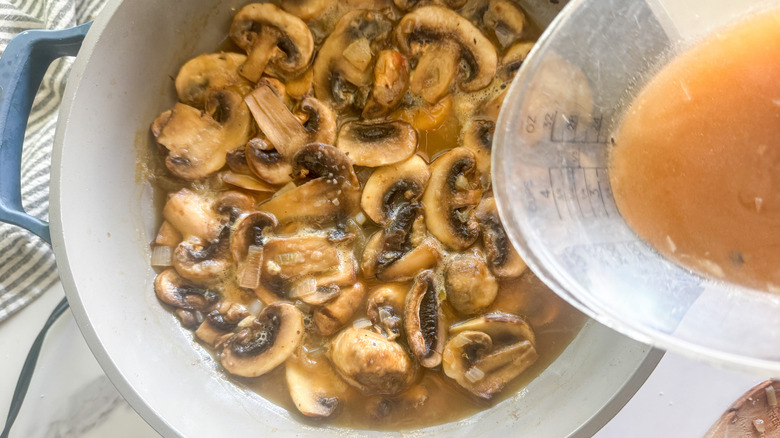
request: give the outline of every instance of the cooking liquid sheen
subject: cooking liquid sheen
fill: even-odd
[[[610,179],[619,211],[635,231],[664,255],[696,271],[731,282],[766,290],[780,290],[780,10],[752,17],[709,37],[677,57],[650,80],[631,105],[615,136],[615,145],[610,156]]]

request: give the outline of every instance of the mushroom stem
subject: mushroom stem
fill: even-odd
[[[239,69],[240,74],[247,79],[253,82],[258,82],[264,71],[268,62],[279,52],[276,48],[277,41],[280,35],[276,29],[269,27],[263,27],[260,33],[248,53],[246,61]]]

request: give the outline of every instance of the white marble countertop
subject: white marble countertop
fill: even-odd
[[[72,316],[67,311],[52,328],[44,344],[35,374],[17,422],[11,432],[11,438],[142,438],[159,436],[129,406],[116,391],[101,370],[82,337]],[[732,371],[719,369],[672,354],[667,353],[641,389],[616,417],[597,434],[596,438],[652,438],[701,437],[733,401],[764,378]],[[0,418],[5,418],[18,375],[31,344],[51,311],[64,294],[58,284],[27,308],[0,325],[0,375]]]

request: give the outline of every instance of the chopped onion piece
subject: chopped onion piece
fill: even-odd
[[[766,386],[765,391],[767,396],[768,404],[769,406],[774,407],[778,405],[777,400],[776,393],[774,387],[771,385],[767,387]]]
[[[354,321],[353,323],[353,327],[357,329],[365,329],[370,327],[374,324],[369,320],[364,318],[360,318],[360,319]]]
[[[290,298],[294,298],[305,297],[316,293],[317,284],[317,280],[311,277],[308,277],[294,282],[294,284],[290,287],[289,296]]]
[[[298,263],[300,252],[289,252],[287,253],[283,253],[277,256],[276,261],[280,266],[287,266],[292,265]]]
[[[366,215],[362,212],[358,212],[360,213],[357,213],[354,219],[357,224],[362,226],[363,225],[365,224],[367,219]]]
[[[372,52],[370,47],[370,43],[367,38],[360,38],[351,43],[343,50],[342,54],[347,61],[360,71],[366,71],[370,64],[372,59]]]
[[[202,323],[203,322],[205,318],[202,312],[198,311],[195,311],[194,314],[195,318],[198,323]]]
[[[479,381],[484,378],[485,374],[483,371],[476,367],[471,367],[465,372],[464,376],[472,383]]]
[[[260,283],[261,272],[262,256],[263,254],[262,247],[254,245],[249,245],[247,256],[242,264],[238,274],[239,286],[243,288],[256,289]]]
[[[172,265],[172,250],[170,246],[155,245],[152,250],[151,259],[151,265],[157,267],[168,267]]]
[[[392,317],[392,314],[384,308],[379,308],[378,312],[379,318],[379,320],[383,322],[387,319]]]
[[[247,307],[248,312],[255,316],[259,315],[263,308],[263,303],[259,300],[255,300],[249,304],[248,309]]]
[[[251,326],[255,320],[256,319],[254,315],[251,315],[246,317],[237,324],[238,328],[242,329]]]

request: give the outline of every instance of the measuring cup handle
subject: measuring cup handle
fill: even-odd
[[[48,66],[55,60],[64,56],[75,56],[78,52],[90,26],[91,22],[71,28],[62,30],[32,30],[23,32],[12,39],[0,58],[0,221],[20,226],[39,236],[47,242],[51,243],[49,224],[25,212],[22,205],[21,192],[21,158],[25,129],[35,96]]]

